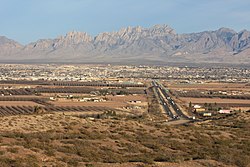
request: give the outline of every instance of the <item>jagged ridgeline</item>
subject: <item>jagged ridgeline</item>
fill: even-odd
[[[0,61],[40,62],[93,62],[98,63],[105,62],[109,63],[116,62],[130,63],[137,62],[143,63],[152,62],[175,62],[198,63],[202,62],[215,63],[241,63],[250,64],[250,32],[246,30],[239,32],[226,28],[222,28],[215,31],[206,31],[197,33],[183,34],[177,34],[172,28],[167,25],[157,25],[150,28],[132,27],[124,28],[116,32],[105,32],[93,37],[84,32],[70,32],[64,36],[61,36],[55,39],[42,39],[24,46],[13,40],[8,39],[5,37],[0,37]]]

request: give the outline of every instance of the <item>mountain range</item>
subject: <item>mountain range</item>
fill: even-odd
[[[65,36],[61,36],[55,39],[43,39],[24,45],[0,35],[0,62],[61,62],[84,63],[145,63],[149,62],[162,63],[174,62],[187,63],[217,63],[250,64],[250,32],[246,30],[238,32],[228,28],[223,28],[213,31],[206,31],[197,33],[179,34],[173,29],[167,25],[156,25],[150,28],[134,27],[124,28],[116,32],[105,32],[93,37],[84,32],[77,32],[75,31],[67,33]]]

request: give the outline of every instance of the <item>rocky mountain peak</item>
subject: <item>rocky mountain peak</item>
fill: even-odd
[[[176,35],[176,32],[169,26],[164,24],[162,25],[156,25],[149,29],[150,33],[154,35],[158,35],[162,36],[169,35],[169,34]]]
[[[68,32],[65,36],[60,38],[60,40],[64,40],[69,41],[75,43],[87,42],[91,42],[93,40],[91,36],[84,32],[83,32],[71,31],[73,32]]]
[[[238,33],[231,29],[227,28],[222,27],[224,28],[220,28],[220,29],[216,31],[217,35],[218,35],[224,39],[226,41],[230,41],[232,37],[236,34]]]
[[[140,26],[123,28],[120,30],[116,32],[107,33],[109,32],[107,32],[98,34],[95,38],[95,41],[96,43],[101,42],[105,42],[118,43],[122,41],[131,42],[137,40],[141,38],[145,38],[149,37],[152,38],[162,36],[172,35],[176,35],[175,31],[170,27],[167,25],[157,25],[150,28],[144,28]]]
[[[12,41],[4,36],[0,36],[0,45],[11,42]]]
[[[23,47],[14,41],[6,38],[7,37],[0,37],[0,58],[13,57],[19,57],[21,56],[27,59],[41,59],[51,60],[50,59],[61,61],[64,59],[78,61],[86,61],[95,62],[95,60],[102,62],[130,60],[137,60],[135,59],[158,61],[169,61],[190,62],[197,61],[210,62],[215,61],[226,62],[240,61],[245,63],[250,60],[249,53],[250,49],[250,31],[244,30],[238,33],[231,29],[227,28],[221,28],[215,31],[206,31],[197,33],[183,34],[176,34],[174,30],[167,25],[156,25],[150,28],[144,28],[139,26],[123,28],[121,30],[114,32],[106,32],[98,34],[97,36],[93,38],[85,32],[72,31],[55,39],[49,39],[39,40]],[[242,59],[238,59],[237,55],[242,56]]]
[[[218,28],[217,32],[222,33],[231,33],[233,34],[238,33],[232,29],[223,27],[219,29]]]
[[[23,46],[22,45],[15,41],[7,38],[8,37],[2,36],[0,36],[0,46],[9,46],[15,48],[15,47],[19,48]]]
[[[239,40],[248,40],[246,39],[250,38],[250,32],[246,30],[241,30],[243,31],[240,31],[238,36]]]

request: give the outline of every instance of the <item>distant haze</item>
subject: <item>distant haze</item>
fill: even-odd
[[[23,44],[26,44],[40,39],[55,38],[60,35],[74,30],[82,32],[86,32],[94,37],[101,32],[108,32],[117,31],[123,27],[136,26],[150,27],[156,24],[168,24],[175,29],[177,33],[181,33],[200,32],[206,30],[214,30],[223,27],[228,27],[238,31],[245,29],[250,29],[250,0],[122,0],[34,0],[27,0],[23,1],[17,0],[2,0],[0,3],[0,35],[5,36],[18,41]]]

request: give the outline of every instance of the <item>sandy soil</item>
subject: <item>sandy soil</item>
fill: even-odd
[[[234,99],[229,99],[213,98],[178,98],[182,100],[182,101],[186,101],[184,102],[189,103],[191,101],[193,103],[221,103],[228,104],[232,103],[237,104],[250,104],[250,100],[246,100]]]
[[[147,101],[147,99],[145,95],[129,95],[125,96],[106,96],[107,98],[113,101],[120,102],[128,102],[132,100],[141,100],[143,102]]]
[[[40,85],[34,85],[20,84],[0,84],[0,87],[6,87],[19,88],[23,88],[27,87],[34,88]]]
[[[164,84],[171,89],[181,89],[190,90],[201,89],[208,90],[206,89],[213,90],[248,90],[249,92],[250,88],[249,86],[245,86],[245,84],[239,84],[223,83],[207,83],[203,84],[168,84]]]
[[[108,101],[104,102],[81,102],[64,99],[61,99],[57,101],[51,102],[53,104],[59,106],[103,106],[113,108],[119,108],[124,107],[130,105],[132,104],[128,102],[130,101],[133,100],[138,100],[142,101],[142,103],[134,104],[135,105],[142,106],[146,106],[147,104],[147,100],[145,96],[143,95],[138,95],[132,96],[134,95],[129,95],[127,96],[106,96],[107,99],[108,97]]]
[[[0,101],[0,106],[36,106],[40,104],[34,103],[36,102],[26,101]]]
[[[235,110],[248,111],[250,111],[250,107],[233,107],[230,109]]]
[[[57,106],[103,106],[107,107],[116,108],[124,107],[128,104],[120,102],[82,102],[66,101],[57,101],[55,102],[50,102],[53,104]]]
[[[135,163],[89,163],[90,164],[92,164],[96,167],[131,167],[205,167],[210,166],[228,167],[234,167],[230,165],[227,165],[227,166],[221,163],[211,160],[199,160],[197,161],[190,161],[178,163],[162,162],[158,162],[153,164]],[[87,163],[82,163],[82,165],[88,164]]]

